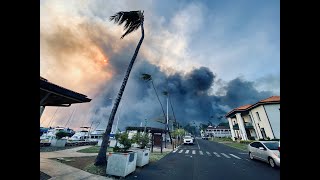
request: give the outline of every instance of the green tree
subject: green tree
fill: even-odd
[[[133,142],[132,138],[131,140],[130,138],[129,140],[128,133],[117,133],[115,137],[118,142],[119,140],[119,143],[124,147],[120,148],[119,146],[115,146],[114,151],[117,152],[127,152],[128,150],[131,146]]]
[[[133,141],[134,142],[138,144],[141,149],[144,149],[147,145],[149,142],[149,138],[148,133],[142,133],[138,132],[138,133],[134,135],[132,139]]]
[[[181,128],[177,129],[175,129],[172,134],[174,137],[178,137],[179,141],[180,143],[182,138],[180,137],[183,137],[185,134],[185,130]]]
[[[60,139],[64,137],[68,136],[69,133],[68,133],[64,131],[59,131],[55,134],[57,139]]]
[[[97,157],[96,157],[94,165],[98,166],[102,165],[106,165],[107,162],[106,157],[106,151],[108,147],[109,137],[114,119],[116,113],[124,91],[131,71],[139,51],[139,50],[144,38],[144,29],[143,25],[144,21],[144,16],[143,11],[131,11],[127,12],[121,11],[110,17],[110,21],[113,21],[119,25],[122,25],[124,22],[124,28],[125,32],[121,37],[121,39],[125,37],[127,35],[141,27],[141,31],[142,35],[131,60],[127,69],[125,76],[118,94],[112,109],[108,122],[106,130],[103,136],[102,143]]]

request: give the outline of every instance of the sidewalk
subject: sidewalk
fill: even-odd
[[[82,147],[77,147],[75,148],[58,151],[50,152],[40,152],[40,171],[47,174],[52,177],[50,180],[59,179],[64,180],[77,180],[81,179],[86,180],[113,180],[112,178],[96,175],[87,172],[67,165],[48,158],[69,157],[75,157],[90,156],[94,156],[98,154],[99,153],[80,153],[75,151],[79,151],[78,150],[87,148],[92,146],[80,146]]]

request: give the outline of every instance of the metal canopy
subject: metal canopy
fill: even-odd
[[[71,104],[80,103],[90,102],[92,100],[86,97],[88,96],[73,91],[49,82],[45,79],[41,77],[40,78],[40,106],[70,106]]]

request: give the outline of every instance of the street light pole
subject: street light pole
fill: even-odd
[[[168,111],[168,99],[169,93],[167,96],[167,112],[166,123],[166,127],[169,127],[168,126],[168,118],[169,120]],[[165,135],[165,148],[166,148],[167,134],[166,132]],[[165,128],[167,129],[169,128]]]
[[[145,122],[144,133],[146,133],[146,131],[147,119],[145,119]]]

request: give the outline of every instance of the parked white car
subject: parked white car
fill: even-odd
[[[184,136],[183,139],[184,144],[194,144],[194,138],[190,136]]]
[[[269,163],[270,166],[274,168],[278,166],[279,168],[280,166],[280,146],[278,141],[254,141],[248,145],[249,156],[251,160],[256,159]]]

